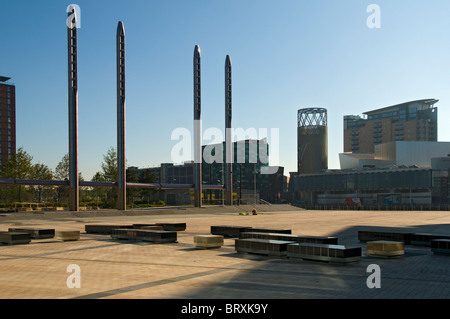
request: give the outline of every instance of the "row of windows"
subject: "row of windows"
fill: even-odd
[[[7,146],[9,150],[11,147],[11,141],[8,141],[8,142]],[[1,143],[0,145],[0,152],[1,150]]]
[[[11,151],[14,150],[10,147],[8,147],[7,151],[8,155],[10,155],[14,152]],[[2,149],[0,145],[0,155],[2,153]]]
[[[2,91],[9,92],[11,91],[11,87],[8,85],[4,86],[0,86],[0,92]]]

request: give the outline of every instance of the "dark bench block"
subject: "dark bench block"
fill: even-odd
[[[264,239],[276,240],[291,241],[299,243],[309,243],[330,244],[337,244],[338,242],[337,237],[329,237],[311,236],[295,235],[291,234],[273,233],[264,233],[256,232],[250,231],[252,232],[243,232],[240,234],[240,238],[243,239],[247,238]]]
[[[116,239],[121,239],[139,241],[146,241],[156,243],[168,243],[177,242],[177,232],[173,231],[144,230],[140,229],[135,229],[129,228],[131,229],[113,229],[111,232],[111,238]]]
[[[286,254],[288,245],[295,242],[289,241],[272,240],[264,239],[235,239],[235,248],[237,252],[241,252],[259,254],[267,255],[272,256],[285,256]]]
[[[132,226],[128,225],[85,225],[85,229],[86,233],[99,234],[103,234],[110,235],[112,230],[115,229],[128,228],[132,228]]]
[[[290,258],[298,258],[307,260],[311,260],[331,262],[345,263],[356,262],[361,259],[362,251],[361,247],[346,247],[342,245],[314,244],[310,243],[295,243],[287,246],[287,256]]]
[[[293,232],[289,229],[276,229],[258,228],[252,228],[248,230],[244,230],[244,232],[251,231],[251,232],[268,233],[273,233],[286,234],[290,234]]]
[[[22,244],[29,244],[31,241],[31,237],[30,233],[20,232],[9,232],[1,231],[0,234],[0,243],[3,244],[11,245]]]
[[[132,228],[140,229],[141,227],[148,226],[162,226],[164,231],[182,231],[186,230],[186,223],[152,223],[150,224],[133,224]]]
[[[243,232],[248,231],[253,227],[237,226],[225,226],[219,225],[221,226],[211,226],[211,234],[216,235],[222,235],[225,237],[239,237],[240,233]]]
[[[431,246],[431,244],[432,240],[441,239],[450,239],[450,235],[448,234],[442,234],[422,233],[415,233],[411,235],[411,244],[414,245],[427,246]]]
[[[406,232],[398,232],[376,231],[367,231],[363,230],[365,231],[358,231],[358,238],[361,242],[372,241],[386,240],[389,241],[400,241],[404,243],[405,244],[410,244],[411,240],[411,237],[412,233]]]
[[[450,255],[450,239],[433,239],[431,242],[431,251],[435,254],[437,254]]]
[[[11,232],[17,232],[28,233],[30,234],[32,239],[36,239],[53,238],[55,235],[55,229],[49,229],[29,228],[9,228],[8,231]]]

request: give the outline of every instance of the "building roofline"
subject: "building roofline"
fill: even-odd
[[[409,104],[414,103],[420,102],[423,104],[428,104],[432,106],[438,102],[440,101],[436,99],[422,99],[420,100],[415,100],[398,104],[370,111],[364,112],[363,113],[363,114],[368,115],[386,111],[392,108],[396,108],[400,106]]]
[[[0,77],[0,82],[5,82],[11,79],[11,77],[1,76]]]

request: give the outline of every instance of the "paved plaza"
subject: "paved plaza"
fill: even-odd
[[[258,207],[258,215],[239,216],[240,211],[251,211],[250,207],[215,207],[158,209],[142,211],[112,212],[105,211],[79,212],[4,213],[0,217],[0,231],[7,231],[9,227],[53,228],[57,230],[78,230],[82,233],[79,241],[61,242],[51,239],[33,239],[30,244],[0,246],[0,299],[6,299],[201,299],[425,299],[450,299],[450,256],[432,254],[429,247],[405,245],[405,256],[382,258],[367,256],[366,244],[358,241],[357,235],[358,229],[391,230],[406,229],[413,232],[429,232],[450,234],[450,212],[399,211],[307,211],[286,205]],[[317,236],[337,236],[340,244],[362,246],[363,256],[358,263],[338,264],[236,253],[233,238],[225,238],[222,248],[202,250],[194,247],[193,236],[199,234],[209,234],[211,225],[228,225],[284,229],[291,229],[293,234]],[[115,224],[154,223],[161,222],[186,222],[186,231],[178,231],[178,243],[157,244],[114,240],[108,235],[89,234],[85,232],[85,224]],[[377,264],[381,269],[380,288],[368,288],[367,281],[370,274],[367,270],[370,264]],[[72,273],[70,264],[79,267],[79,287],[68,288],[68,278]]]

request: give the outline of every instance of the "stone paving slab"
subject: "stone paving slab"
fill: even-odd
[[[126,216],[92,216],[55,218],[13,219],[0,219],[0,231],[6,231],[10,226],[52,228],[56,230],[77,230],[81,231],[80,240],[72,242],[59,242],[54,239],[44,239],[32,240],[30,244],[14,246],[0,246],[0,299],[9,299],[190,299],[421,299],[450,299],[450,256],[433,255],[429,247],[405,246],[405,255],[388,259],[374,257],[366,255],[366,244],[358,242],[357,233],[358,229],[406,229],[413,232],[433,232],[450,234],[450,212],[411,212],[319,211],[288,210],[276,211],[258,211],[258,215],[239,215],[236,211],[217,208],[201,208],[198,213],[192,209],[185,213],[144,214],[128,212]],[[292,228],[292,234],[315,236],[337,236],[340,244],[362,246],[363,256],[358,263],[341,265],[310,261],[242,254],[238,254],[234,248],[234,239],[225,238],[223,247],[212,250],[199,250],[194,247],[193,236],[203,234],[210,234],[210,225],[243,225],[264,228]],[[161,244],[134,242],[119,242],[112,240],[109,235],[87,234],[84,229],[86,223],[131,223],[186,222],[186,230],[178,233],[178,242]],[[380,288],[368,288],[367,281],[371,274],[367,270],[373,263],[380,267]],[[69,288],[67,280],[75,272],[67,270],[71,264],[80,268],[80,288]]]

